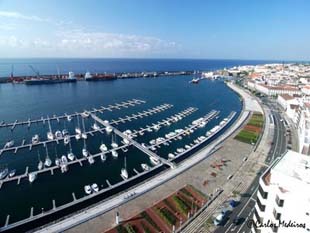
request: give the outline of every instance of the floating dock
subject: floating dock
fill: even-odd
[[[55,121],[55,120],[59,122],[62,119],[67,119],[67,117],[75,117],[80,116],[84,113],[82,112],[75,112],[77,113],[70,114],[66,114],[58,116],[55,115],[51,117],[45,117],[47,118],[42,117],[38,119],[33,120],[29,119],[25,121],[20,121],[16,120],[12,123],[6,123],[3,121],[1,122],[0,127],[1,128],[7,127],[11,127],[11,131],[12,129],[13,131],[16,126],[24,125],[28,125],[29,128],[31,124],[36,123],[44,123],[49,120],[51,121]],[[105,111],[111,111],[114,109],[128,108],[129,106],[133,106],[145,103],[147,101],[135,99],[131,99],[133,100],[130,100],[119,103],[112,105],[107,106],[109,107],[104,107],[102,106],[98,109],[88,110],[84,110],[84,112],[88,112],[90,114],[94,114],[99,112],[102,113]]]

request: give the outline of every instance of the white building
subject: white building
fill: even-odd
[[[266,224],[265,226],[257,228],[252,227],[252,232],[258,232],[267,233],[271,232],[286,233],[310,232],[310,157],[293,151],[287,151],[286,154],[272,164],[260,178],[259,185],[253,218],[254,222],[257,222],[256,226],[263,226],[260,224]],[[284,227],[283,223],[290,223],[296,226],[294,227]]]
[[[280,85],[272,86],[250,80],[247,83],[248,88],[255,90],[261,93],[269,96],[273,96],[286,94],[291,95],[299,95],[301,94],[301,90],[297,87],[288,85]]]
[[[294,96],[286,94],[280,94],[282,95],[278,95],[277,102],[281,105],[284,110],[288,110],[287,109],[291,104],[294,105],[298,105],[298,100]]]

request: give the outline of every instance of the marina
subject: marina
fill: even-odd
[[[104,95],[107,103],[115,102],[122,103],[127,103],[121,99],[140,100],[142,104],[134,104],[135,108],[128,107],[111,108],[116,104],[106,105],[110,110],[90,107],[82,97],[75,96],[74,102],[79,104],[66,109],[65,105],[57,109],[53,117],[36,118],[37,114],[22,121],[18,120],[10,123],[9,119],[13,119],[10,114],[4,115],[1,129],[3,133],[1,137],[2,147],[0,170],[7,168],[9,173],[16,169],[15,175],[0,180],[0,201],[3,207],[0,219],[3,225],[0,231],[12,229],[32,229],[47,221],[60,219],[66,215],[77,212],[99,201],[105,201],[131,187],[151,179],[158,174],[170,170],[178,169],[179,163],[197,150],[211,141],[233,120],[228,117],[232,110],[241,111],[237,96],[228,101],[226,105],[220,105],[214,101],[202,103],[201,97],[207,90],[207,95],[212,96],[217,88],[225,90],[225,85],[216,81],[204,81],[195,86],[191,86],[193,95],[189,98],[186,93],[181,93],[176,96],[171,95],[176,84],[180,89],[182,85],[188,86],[191,77],[183,76],[184,81],[175,83],[172,79],[163,79],[159,82],[154,79],[118,80],[114,82],[93,84],[81,82],[73,85],[79,88],[91,88],[100,95],[95,98],[89,97],[93,102],[92,106],[99,106]],[[38,108],[42,108],[41,115],[51,116],[49,108],[56,108],[55,105],[44,109],[44,105],[39,103]],[[159,97],[156,91],[149,91],[163,86],[170,88]],[[120,85],[119,89],[113,89],[120,97],[114,100],[115,93],[110,91],[111,86]],[[139,95],[134,91],[135,86],[144,85]],[[54,139],[47,140],[45,135],[51,131],[54,135]],[[15,201],[3,200],[8,193]],[[19,192],[24,194],[23,202],[18,201]],[[41,124],[33,124],[32,119],[38,119]],[[46,166],[48,159],[51,159],[51,166]],[[76,112],[75,109],[93,109]],[[5,144],[10,141],[14,142],[4,148]],[[61,85],[53,85],[56,91]],[[67,101],[62,96],[58,101]],[[25,88],[22,84],[15,88]],[[19,113],[21,117],[30,115]],[[75,112],[67,115],[63,112]],[[75,133],[78,127],[81,133]],[[147,99],[145,92],[150,93]],[[39,167],[41,160],[44,165]],[[80,139],[75,137],[80,134]],[[210,130],[214,131],[207,135]],[[227,117],[226,121],[220,124]],[[30,88],[40,88],[34,86]]]
[[[157,156],[161,159],[162,163],[147,170],[139,172],[135,169],[133,170],[137,174],[115,184],[111,184],[109,180],[106,180],[107,187],[97,192],[90,195],[85,196],[81,198],[77,199],[74,193],[72,193],[72,201],[64,205],[60,206],[56,206],[54,200],[52,200],[53,208],[42,214],[34,216],[33,213],[33,209],[30,210],[30,215],[29,219],[18,222],[10,225],[8,219],[4,226],[0,229],[5,230],[9,229],[18,225],[24,224],[25,221],[27,222],[36,220],[37,219],[51,214],[55,212],[60,211],[69,207],[70,206],[75,205],[86,200],[109,191],[147,174],[152,172],[160,167],[164,165],[170,166],[170,168],[175,168],[175,165],[172,166],[172,163],[165,160],[159,156],[150,151],[142,150],[150,156]],[[207,137],[206,137],[198,143],[194,143],[192,147],[177,155],[175,158],[176,159],[191,151],[200,146],[207,141],[210,140],[218,133],[228,125],[235,116],[237,112],[232,112],[221,125],[218,125],[211,129],[212,133],[208,134],[209,131],[206,132]],[[204,117],[204,120],[211,120],[219,113],[216,111],[212,111]],[[94,115],[91,116],[97,121],[106,127],[109,126],[99,118]],[[125,139],[132,140],[125,135],[124,135],[116,129],[114,127],[113,131],[115,131]],[[139,147],[137,142],[133,141],[132,145]],[[9,219],[9,216],[6,218]]]
[[[28,178],[29,174],[29,167],[25,167],[27,168],[23,174],[10,177],[9,176],[4,179],[0,180],[0,189],[4,183],[13,181],[17,181],[17,184],[20,184],[21,179],[26,178]],[[90,154],[88,155],[94,158],[94,159],[100,156],[110,154],[113,152],[111,151],[123,150],[132,145],[132,143],[127,143],[129,144],[124,144],[118,147],[108,150],[107,151],[94,154]],[[190,107],[162,121],[163,122],[167,120],[168,121],[172,119],[174,119],[174,117],[179,116],[185,117],[187,116],[197,109]],[[55,170],[60,168],[60,166],[56,165],[55,166],[49,167],[44,167],[44,168],[40,170],[32,171],[30,172],[35,172],[37,176],[38,175],[43,173],[50,172],[52,176],[53,175]],[[88,161],[86,157],[80,157],[82,158],[75,157],[77,158],[72,161],[67,162],[67,167],[74,164],[78,163],[82,167],[84,161]],[[98,130],[96,130],[85,132],[88,134],[96,132],[104,133],[104,129],[108,126],[104,126]],[[44,142],[42,143],[45,148],[46,144]],[[142,129],[144,132],[147,128]],[[137,129],[132,131],[137,132]],[[74,137],[74,134],[69,137]],[[212,120],[209,117],[208,120]],[[122,133],[120,135],[124,136]],[[156,109],[160,109],[158,108],[156,107]],[[145,112],[149,112],[151,111],[147,111]],[[160,143],[158,143],[159,147]],[[111,125],[113,124],[112,122]],[[36,144],[39,145],[41,144]]]

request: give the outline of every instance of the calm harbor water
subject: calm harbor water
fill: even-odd
[[[190,107],[197,107],[199,110],[178,122],[164,127],[157,132],[147,133],[143,136],[138,137],[137,141],[147,143],[151,140],[179,128],[183,128],[196,119],[203,116],[213,109],[221,111],[219,118],[213,120],[204,128],[198,130],[193,134],[173,143],[168,146],[163,146],[155,152],[166,158],[168,153],[191,142],[198,136],[204,135],[206,131],[216,125],[232,111],[240,112],[242,105],[237,94],[232,91],[221,81],[210,81],[204,80],[197,85],[189,84],[192,76],[178,76],[146,79],[130,79],[101,82],[81,82],[64,84],[33,86],[6,84],[0,85],[0,121],[12,122],[16,120],[23,120],[39,118],[43,116],[61,115],[65,113],[70,113],[121,102],[134,98],[147,101],[146,103],[133,107],[125,108],[111,112],[105,112],[97,115],[103,119],[110,120],[146,110],[165,103],[173,104],[173,108],[154,115],[115,126],[122,131],[129,129],[139,129],[163,119]],[[130,177],[135,175],[133,169],[141,171],[140,163],[150,164],[148,157],[131,146],[127,153],[119,152],[119,158],[113,159],[110,154],[105,162],[101,162],[99,156],[94,164],[90,165],[85,161],[83,167],[78,164],[69,167],[69,172],[62,174],[58,169],[53,176],[49,173],[39,175],[34,183],[30,184],[28,179],[23,179],[18,186],[15,182],[5,183],[0,190],[0,225],[4,224],[6,216],[10,213],[10,223],[29,217],[31,207],[34,207],[34,215],[52,208],[52,200],[55,200],[57,206],[72,200],[72,191],[76,194],[77,198],[84,196],[84,185],[96,183],[101,187],[107,187],[106,178],[113,184],[121,181],[120,171],[124,164],[124,155],[127,159],[127,169]],[[0,157],[0,166],[18,170],[16,174],[23,174],[27,165],[30,171],[37,170],[39,150],[42,161],[45,157],[45,150],[43,146],[37,146],[31,150],[27,149],[20,150],[15,154],[11,152],[5,152]],[[9,140],[13,139],[18,146],[24,138],[29,143],[33,134],[38,134],[44,140],[49,126],[41,124],[32,124],[29,130],[27,126],[18,126],[12,131],[8,128],[0,128],[0,148]],[[97,133],[94,137],[89,136],[86,142],[88,150],[93,154],[99,152],[99,146],[103,141],[110,149],[111,135]],[[61,143],[48,144],[49,157],[54,161],[56,152],[60,156],[67,153],[69,148]],[[53,131],[57,130],[68,129],[70,134],[74,134],[74,128],[77,124],[76,120],[69,122],[64,120],[59,123],[55,121],[51,123]],[[73,153],[80,158],[84,141],[72,139]],[[88,131],[93,123],[93,119],[86,119],[85,124]],[[120,138],[117,143],[121,144]]]
[[[196,70],[214,70],[232,67],[242,65],[253,65],[279,62],[283,62],[281,61],[243,60],[224,60],[220,59],[216,60],[206,59],[107,59],[64,59],[52,59],[44,58],[46,59],[39,58],[41,59],[0,59],[0,77],[9,77],[12,71],[13,71],[14,76],[23,75],[36,75],[28,65],[32,65],[41,74],[57,74],[58,70],[61,73],[67,73],[70,71],[77,73],[84,73],[88,71],[92,73],[101,73],[106,72],[110,73],[117,72],[136,72],[159,71],[173,71]]]

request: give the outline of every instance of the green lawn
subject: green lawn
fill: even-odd
[[[259,135],[253,132],[245,130],[241,130],[243,131],[240,131],[238,135],[234,138],[236,139],[243,142],[251,144],[251,143],[255,143],[257,140]]]
[[[243,129],[239,133],[235,138],[236,139],[243,142],[251,144],[256,142],[257,141],[259,137],[259,133]],[[253,126],[257,127],[262,128],[264,120],[263,115],[259,113],[254,113],[249,121],[247,125]]]

